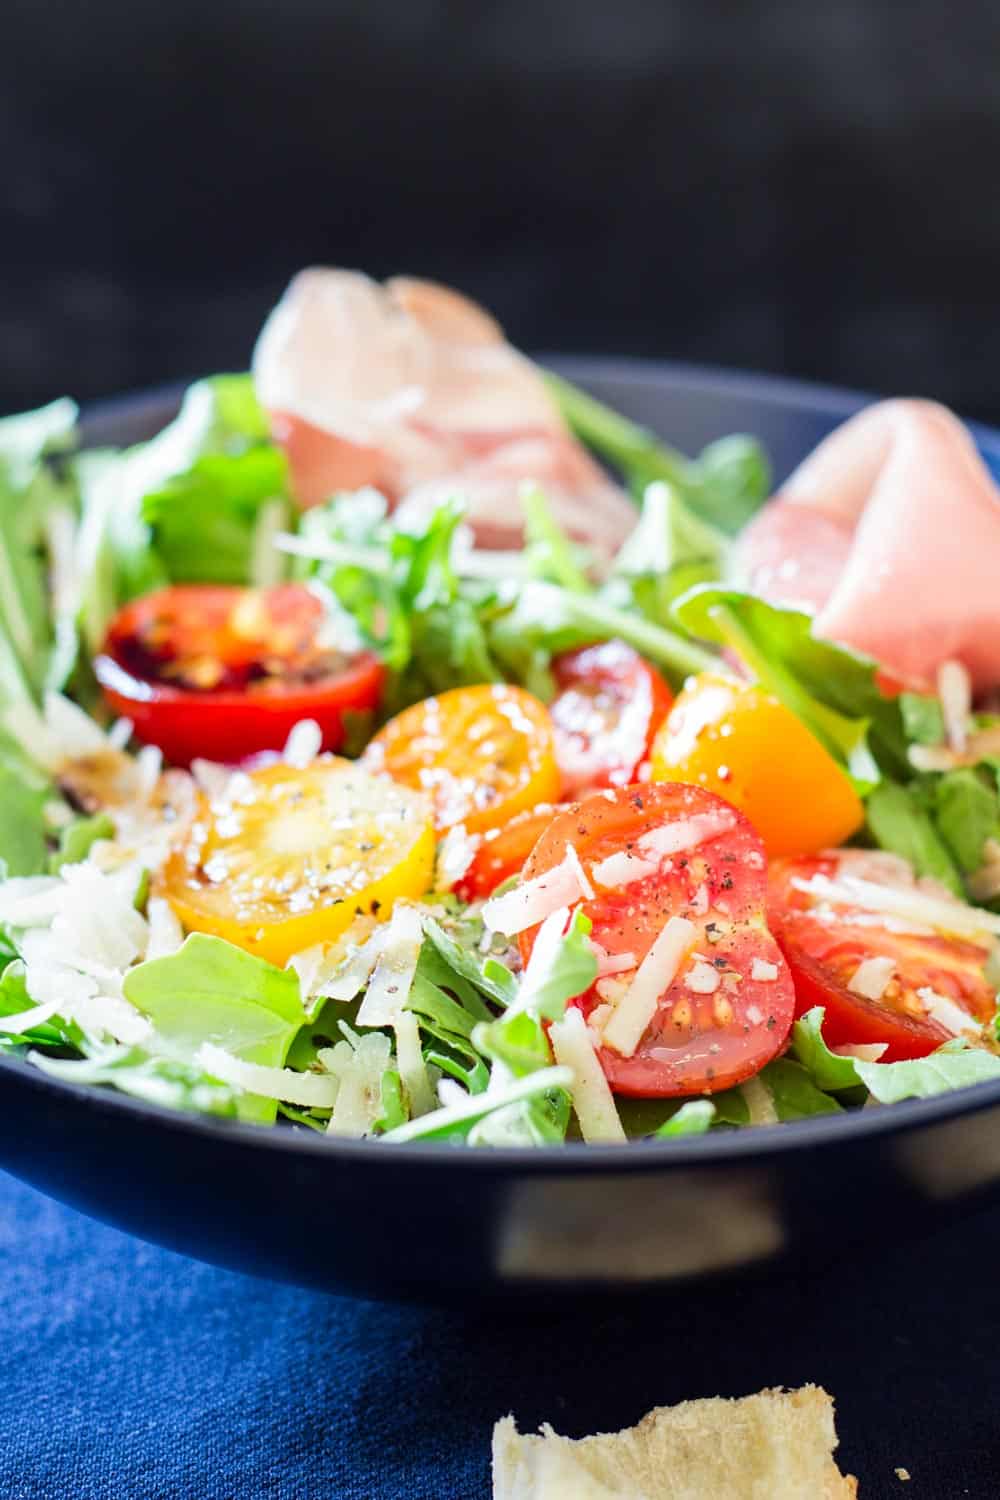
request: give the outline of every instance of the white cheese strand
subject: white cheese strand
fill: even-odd
[[[393,1024],[403,1009],[410,992],[423,939],[421,914],[412,906],[397,904],[393,911],[384,942],[356,1017],[357,1024],[366,1027],[379,1027]]]
[[[488,900],[481,911],[484,923],[489,930],[513,936],[543,921],[554,912],[564,907],[570,907],[593,892],[585,876],[581,884],[582,867],[574,849],[572,856],[567,852],[560,864],[543,874],[523,882],[516,888]]]
[[[308,1107],[334,1107],[338,1092],[338,1080],[333,1077],[252,1063],[239,1058],[212,1043],[203,1043],[195,1055],[195,1061],[204,1071],[222,1082],[263,1097]]]
[[[695,941],[697,928],[687,919],[673,916],[666,923],[642,961],[628,990],[615,1007],[614,1012],[603,1031],[603,1043],[625,1057],[631,1057],[655,1013],[660,997],[674,980],[685,954]]]
[[[434,1108],[434,1096],[421,1048],[418,1021],[413,1012],[404,1010],[399,1013],[394,1023],[397,1067],[409,1102],[411,1119],[428,1113]]]
[[[584,1140],[589,1143],[609,1142],[624,1143],[627,1139],[611,1091],[592,1044],[587,1026],[580,1010],[574,1007],[567,1010],[562,1020],[551,1025],[549,1034],[556,1062],[572,1071],[571,1098]]]

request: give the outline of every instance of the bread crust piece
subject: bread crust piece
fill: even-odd
[[[833,1400],[824,1390],[809,1384],[798,1391],[767,1390],[739,1399],[710,1398],[652,1410],[637,1426],[614,1434],[599,1434],[575,1441],[558,1435],[546,1424],[539,1435],[520,1435],[511,1415],[496,1423],[493,1437],[493,1500],[855,1500],[857,1480],[841,1474],[832,1456],[837,1445]]]

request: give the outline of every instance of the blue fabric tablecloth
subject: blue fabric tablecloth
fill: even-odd
[[[0,1247],[3,1265],[0,1478],[1,1500],[425,1500],[484,1500],[489,1494],[489,1439],[494,1418],[512,1409],[525,1429],[547,1419],[571,1434],[629,1424],[654,1405],[702,1394],[739,1394],[770,1384],[824,1383],[837,1397],[842,1459],[862,1478],[861,1500],[996,1500],[1000,1492],[1000,1214],[984,1214],[918,1243],[856,1260],[827,1275],[692,1291],[656,1303],[436,1310],[360,1303],[262,1282],[185,1260],[93,1222],[0,1175]],[[899,1464],[913,1476],[906,1485],[893,1472]]]

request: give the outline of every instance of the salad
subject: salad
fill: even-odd
[[[318,269],[297,277],[259,336],[251,374],[219,375],[191,385],[174,420],[151,441],[126,450],[82,448],[72,401],[0,420],[0,1048],[45,1073],[185,1111],[391,1144],[424,1139],[484,1147],[617,1142],[766,1124],[919,1097],[999,1077],[996,938],[1000,932],[999,495],[965,428],[929,402],[879,402],[832,434],[772,499],[767,457],[752,436],[727,436],[690,458],[515,352],[486,313],[443,287]]]

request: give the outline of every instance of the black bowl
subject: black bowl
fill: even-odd
[[[0,1156],[8,1170],[85,1212],[183,1252],[245,1271],[362,1295],[440,1300],[472,1295],[650,1290],[705,1276],[764,1268],[789,1260],[825,1261],[851,1241],[917,1231],[992,1194],[1000,1180],[1000,1082],[928,1100],[763,1129],[620,1147],[474,1151],[429,1144],[395,1148],[372,1142],[329,1141],[306,1130],[262,1129],[176,1114],[113,1094],[53,1081],[18,1059],[0,1059],[6,1109]],[[864,402],[860,396],[783,381],[670,366],[581,360],[551,363],[689,452],[721,434],[741,430],[759,435],[770,449],[779,480],[822,436]],[[177,391],[136,396],[95,409],[85,420],[88,442],[134,442],[155,432],[176,410]],[[976,435],[991,462],[1000,459],[1000,435],[979,429]]]

